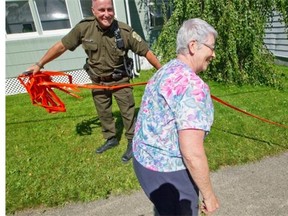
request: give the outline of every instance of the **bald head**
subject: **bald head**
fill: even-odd
[[[97,3],[103,1],[111,3],[113,6],[113,0],[92,0],[92,7],[94,7],[94,5],[97,1]]]
[[[106,29],[110,27],[112,25],[114,18],[114,14],[115,16],[113,2],[112,0],[92,0],[92,12],[96,18],[99,24],[102,29]]]

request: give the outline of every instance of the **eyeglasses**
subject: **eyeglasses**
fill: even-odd
[[[204,43],[197,41],[199,40],[195,40],[193,41],[201,44],[202,44],[207,47],[213,52],[215,52],[216,47],[215,43],[214,46]],[[192,41],[191,40],[191,42],[192,42]]]
[[[214,46],[216,45],[212,46],[205,43],[200,43],[207,47],[211,49],[212,52],[214,52],[216,47]]]

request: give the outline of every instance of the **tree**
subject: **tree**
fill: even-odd
[[[173,13],[169,20],[164,25],[161,33],[155,44],[155,51],[161,58],[164,63],[175,56],[176,35],[179,28],[183,21],[191,18],[198,17],[205,20],[213,26],[218,32],[216,55],[218,55],[207,71],[203,74],[204,78],[208,78],[213,80],[227,83],[248,84],[262,85],[279,86],[280,79],[274,68],[274,57],[264,45],[265,28],[272,20],[273,13],[277,12],[281,14],[281,21],[285,23],[288,27],[288,0],[174,0],[169,2],[173,5]]]

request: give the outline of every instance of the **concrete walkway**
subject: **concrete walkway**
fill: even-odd
[[[211,176],[215,191],[221,203],[221,207],[214,216],[284,216],[288,215],[288,152],[274,157],[266,158],[258,162],[234,167],[225,167],[211,174]],[[95,216],[154,216],[153,206],[141,190],[130,195],[112,197],[107,199],[84,204],[71,204],[64,207],[47,209],[47,208],[19,212],[13,215],[16,216]]]

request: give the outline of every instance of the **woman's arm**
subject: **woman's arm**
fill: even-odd
[[[209,174],[209,168],[207,159],[204,147],[204,140],[205,132],[202,130],[190,129],[185,130],[180,130],[179,135],[180,149],[183,156],[184,162],[186,165],[188,170],[199,189],[203,197],[203,202],[202,211],[207,214],[212,213],[218,208],[219,208],[219,204],[217,199],[213,191],[211,182]]]

